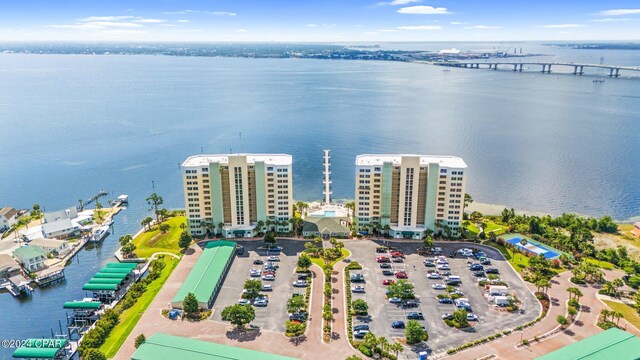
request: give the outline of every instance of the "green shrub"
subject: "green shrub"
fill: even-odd
[[[358,350],[366,356],[370,357],[373,356],[373,351],[367,347],[363,344],[361,344],[358,348]]]

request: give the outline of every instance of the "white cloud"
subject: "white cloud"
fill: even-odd
[[[576,28],[585,27],[585,25],[581,24],[552,24],[548,25],[544,25],[541,27],[546,28]]]
[[[465,27],[465,29],[476,29],[481,30],[494,29],[498,29],[502,28],[499,26],[495,26],[479,25],[475,25],[473,26]]]
[[[113,21],[128,20],[136,18],[135,16],[91,16],[86,18],[78,19],[78,21],[84,22],[105,21]]]
[[[400,8],[397,12],[403,14],[431,15],[446,14],[450,14],[447,8],[441,7],[437,7],[422,5],[417,6],[413,6]]]
[[[189,23],[190,21],[191,20],[181,19],[176,21],[179,23]]]
[[[389,5],[394,5],[392,6],[399,5],[407,5],[407,4],[420,2],[422,0],[394,0],[390,2],[389,1]]]
[[[377,31],[381,32],[396,32],[399,30],[395,29],[381,29]]]
[[[245,29],[238,29],[235,31],[242,33],[246,33],[249,31]]]
[[[318,27],[318,25],[316,24],[311,23],[306,25],[309,27]]]
[[[103,27],[125,27],[129,28],[138,27],[142,27],[143,25],[135,23],[127,22],[123,22],[103,21],[97,21],[93,22],[88,22],[84,24]]]
[[[196,14],[205,14],[219,16],[236,16],[237,14],[238,13],[223,11],[212,11],[190,10],[181,10],[179,11],[171,11],[163,12],[163,14],[168,15],[175,15]]]
[[[368,35],[378,35],[379,33],[374,31],[370,31],[368,32],[363,32],[363,34]]]
[[[84,22],[73,24],[51,25],[52,28],[71,29],[100,30],[110,28],[138,28],[144,26],[136,23],[126,22],[102,21],[94,21],[92,22]]]
[[[633,19],[627,18],[604,18],[600,19],[595,19],[590,21],[599,22],[617,22],[630,21]]]
[[[640,9],[612,9],[610,10],[605,10],[600,12],[599,14],[605,16],[616,16],[633,15],[640,14]]]
[[[397,27],[397,29],[402,30],[441,30],[443,26],[433,25],[418,25],[414,26],[401,26]]]
[[[451,25],[459,25],[468,24],[468,23],[456,21],[450,22]]]
[[[139,18],[141,19],[134,20],[134,22],[139,23],[163,23],[167,21],[162,19],[143,18]]]
[[[217,11],[213,11],[215,12],[210,12],[211,15],[220,16],[235,16],[238,14],[233,12]]]

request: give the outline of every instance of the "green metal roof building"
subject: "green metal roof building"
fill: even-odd
[[[229,268],[235,254],[236,244],[235,242],[221,240],[208,243],[179,290],[172,300],[172,306],[175,308],[182,308],[184,298],[189,293],[194,293],[198,301],[201,308],[206,309],[212,306],[213,300],[222,284],[222,280],[224,276]]]
[[[65,347],[68,346],[68,341],[64,339],[27,339],[24,344],[26,346],[15,349],[12,358],[33,359],[62,359],[65,355]]]
[[[63,306],[64,309],[81,309],[98,310],[102,306],[102,302],[88,301],[73,301],[71,302],[65,302]]]
[[[91,283],[87,283],[83,285],[82,290],[101,291],[116,291],[120,288],[120,284],[101,284]]]
[[[174,336],[161,333],[156,333],[147,339],[135,352],[130,359],[135,360],[177,359],[202,360],[296,360],[294,358],[251,350],[209,342],[182,337]]]
[[[133,270],[130,268],[110,267],[105,267],[101,269],[100,268],[99,272],[106,273],[121,273],[128,274]]]
[[[126,273],[107,273],[99,272],[95,274],[93,278],[113,278],[124,279],[129,275]]]
[[[632,360],[636,360],[640,359],[640,338],[617,328],[612,328],[605,331],[572,344],[538,358],[535,360]]]
[[[105,267],[110,268],[125,268],[132,269],[136,268],[137,264],[135,263],[124,263],[114,262],[110,262],[105,265]]]

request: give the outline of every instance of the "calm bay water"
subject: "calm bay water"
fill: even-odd
[[[353,198],[354,159],[358,153],[411,153],[461,155],[469,166],[468,192],[479,202],[549,213],[574,212],[598,216],[609,214],[621,221],[640,215],[640,79],[609,79],[603,84],[592,83],[592,77],[501,71],[450,69],[450,73],[434,66],[385,62],[136,56],[46,55],[0,54],[0,199],[0,204],[23,208],[39,203],[49,211],[72,205],[102,189],[130,195],[131,207],[116,217],[115,231],[100,249],[84,250],[68,269],[66,283],[35,293],[32,299],[20,302],[7,294],[0,295],[1,339],[48,335],[64,317],[63,302],[83,297],[82,284],[112,256],[119,235],[136,232],[148,209],[143,199],[154,190],[164,197],[166,207],[183,207],[179,164],[187,155],[203,152],[284,152],[294,156],[294,197],[302,201],[321,198],[322,149],[331,148],[334,198]],[[536,52],[555,53],[553,60],[598,62],[600,53],[579,50],[536,48]],[[608,52],[607,63],[640,65],[640,52]],[[0,349],[0,358],[11,353]]]

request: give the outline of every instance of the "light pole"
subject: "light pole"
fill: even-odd
[[[152,182],[152,189],[155,190],[155,184],[153,179]]]

